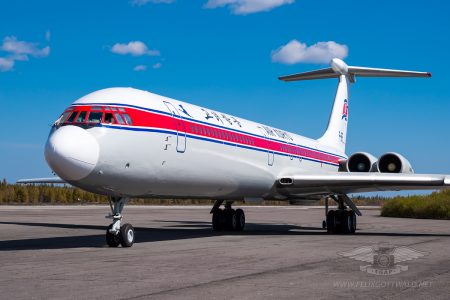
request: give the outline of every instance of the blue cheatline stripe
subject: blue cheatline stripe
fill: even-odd
[[[345,159],[346,157],[333,153],[317,149],[302,145],[293,143],[285,142],[285,141],[263,136],[256,134],[240,130],[219,125],[213,124],[203,121],[198,120],[191,118],[185,117],[180,115],[182,119],[185,119],[190,121],[199,123],[214,127],[216,127],[228,130],[245,134],[253,136],[267,140],[279,142],[287,145],[291,145],[327,154],[339,157]],[[128,104],[114,103],[85,103],[83,104],[72,104],[72,106],[98,105],[111,106],[121,106],[130,107],[143,110],[161,114],[172,116],[172,113],[170,113],[153,109]],[[267,125],[259,124],[265,126]]]
[[[228,146],[237,147],[269,153],[269,149],[263,149],[245,145],[232,143],[225,141],[217,140],[213,139],[189,134],[185,134],[187,138],[190,138],[209,142],[213,142],[219,144],[223,144]],[[178,132],[176,131],[148,128],[125,127],[121,126],[113,126],[101,124],[95,127],[104,127],[112,129],[127,130],[131,131],[150,132],[170,134],[178,134]],[[322,161],[307,157],[297,155],[293,155],[276,151],[272,151],[273,153],[278,155],[283,156],[293,157],[315,162],[334,166],[338,166],[338,164]]]

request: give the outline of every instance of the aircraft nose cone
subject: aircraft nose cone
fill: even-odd
[[[64,180],[79,180],[90,174],[97,164],[99,157],[99,146],[95,138],[87,130],[74,126],[63,126],[52,133],[48,139],[45,148],[45,158],[52,170]]]

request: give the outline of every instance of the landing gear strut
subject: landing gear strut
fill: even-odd
[[[243,209],[232,209],[232,202],[228,201],[224,204],[224,209],[219,208],[224,201],[222,200],[216,200],[216,201],[211,211],[212,215],[212,227],[214,231],[228,230],[229,231],[242,231],[245,226],[245,215]]]
[[[122,211],[126,203],[130,199],[121,197],[110,197],[109,202],[112,214],[106,217],[113,219],[113,223],[109,225],[106,234],[106,242],[108,246],[113,247],[118,247],[120,244],[123,247],[130,247],[134,244],[135,234],[134,229],[131,224],[126,223],[121,225],[122,215]]]
[[[328,233],[337,234],[351,234],[355,233],[357,225],[356,214],[361,215],[360,211],[356,207],[347,195],[340,195],[334,196],[334,195],[325,199],[326,221],[323,222],[323,227],[326,227]],[[328,202],[329,198],[330,198],[336,201],[338,205],[338,209],[328,211]],[[349,205],[351,209],[348,209],[345,204]]]

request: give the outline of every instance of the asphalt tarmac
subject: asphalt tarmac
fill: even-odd
[[[213,232],[210,227],[210,207],[173,207],[127,206],[124,211],[125,220],[136,228],[136,244],[130,248],[107,248],[104,242],[104,233],[109,221],[103,217],[110,211],[108,206],[23,207],[0,206],[0,299],[7,299],[74,299],[304,299],[375,298],[416,299],[450,299],[450,221],[405,219],[380,217],[378,210],[362,210],[363,216],[358,218],[358,229],[355,235],[329,235],[321,227],[324,213],[323,209],[298,207],[245,207],[247,223],[245,231],[240,233]]]

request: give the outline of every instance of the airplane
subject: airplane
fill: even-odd
[[[106,244],[111,247],[131,247],[136,239],[133,225],[123,222],[122,210],[131,197],[150,198],[203,198],[216,200],[211,210],[213,230],[242,231],[245,226],[245,212],[241,209],[232,209],[233,202],[239,200],[251,202],[267,199],[289,200],[296,199],[312,200],[325,199],[325,219],[322,226],[331,234],[354,234],[357,226],[356,216],[362,214],[347,194],[375,191],[441,189],[450,187],[450,175],[415,174],[410,162],[399,153],[389,152],[377,158],[367,152],[357,152],[349,156],[345,153],[349,112],[349,89],[358,77],[431,77],[431,73],[349,66],[342,60],[334,58],[328,68],[280,77],[284,82],[333,78],[338,79],[337,91],[326,131],[319,139],[310,139],[290,132],[138,89],[117,87],[99,90],[84,96],[72,103],[53,124],[44,151],[46,162],[58,177],[19,180],[18,183],[65,183],[95,193],[109,196],[112,222],[106,230]],[[328,201],[336,202],[336,209],[329,210]]]

